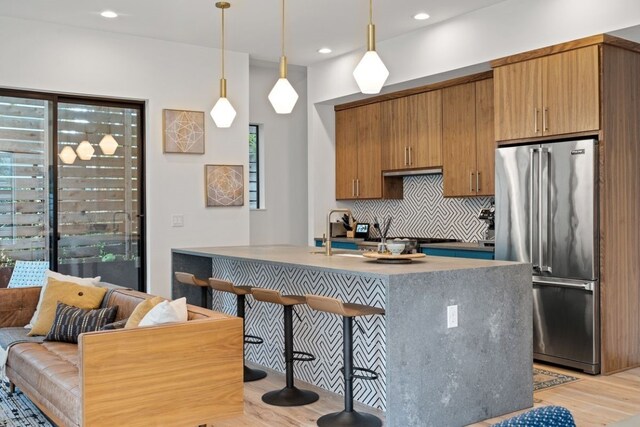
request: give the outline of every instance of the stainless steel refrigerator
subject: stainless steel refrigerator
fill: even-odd
[[[593,374],[600,372],[599,301],[598,187],[598,145],[595,139],[577,140],[498,148],[496,152],[495,177],[496,192],[495,197],[495,259],[528,262],[532,264],[534,359],[551,362],[580,369]]]

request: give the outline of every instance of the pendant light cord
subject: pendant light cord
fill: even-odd
[[[222,79],[226,78],[225,77],[225,54],[224,56],[225,48],[225,27],[224,12],[224,8],[221,9],[222,13],[222,27],[221,25],[222,31],[222,50],[221,55],[222,61],[221,59],[222,69]]]
[[[285,0],[282,0],[282,35],[281,44],[282,56],[285,56]]]
[[[368,1],[370,2],[369,20],[369,24],[373,24],[372,15],[373,17],[372,10],[372,4],[373,0]]]

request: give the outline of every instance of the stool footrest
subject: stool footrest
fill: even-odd
[[[244,343],[247,344],[263,344],[264,341],[263,338],[257,336],[249,335],[244,335]]]
[[[370,369],[358,367],[353,366],[353,370],[351,376],[353,378],[367,380],[378,380],[378,373]],[[357,372],[364,372],[368,374],[370,375],[363,375],[354,373]],[[340,369],[340,372],[344,374],[344,367]]]
[[[313,354],[306,352],[299,351],[295,351],[294,350],[293,355],[294,353],[293,360],[297,361],[306,362],[314,361],[316,358]]]

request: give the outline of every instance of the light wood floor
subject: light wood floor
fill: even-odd
[[[550,405],[559,405],[570,409],[579,427],[605,426],[640,414],[640,368],[635,369],[608,376],[592,376],[547,365],[535,364],[540,368],[564,373],[581,379],[577,381],[539,391],[534,393],[534,407]],[[266,392],[284,387],[284,375],[268,370],[268,378],[255,382],[245,383],[245,412],[243,416],[217,422],[212,427],[315,427],[317,418],[327,413],[343,410],[343,397],[301,382],[295,383],[298,387],[316,391],[320,396],[320,400],[313,404],[300,407],[277,407],[262,403],[261,396]],[[472,425],[476,427],[489,426],[518,413],[513,413]],[[372,413],[384,420],[384,414],[372,408],[356,404],[356,410]]]

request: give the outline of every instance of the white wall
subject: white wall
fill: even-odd
[[[292,113],[288,115],[276,114],[268,99],[268,95],[279,76],[279,67],[277,63],[258,61],[250,61],[250,107],[249,116],[251,124],[260,124],[261,162],[263,169],[262,177],[264,186],[261,196],[264,200],[263,209],[250,211],[250,241],[251,245],[270,244],[305,244],[307,232],[307,102],[306,68],[289,65],[288,78],[300,97]]]
[[[490,60],[532,49],[640,24],[640,2],[636,0],[508,0],[501,3],[392,39],[377,42],[377,50],[391,72],[386,87],[400,84],[406,87],[408,82],[415,81],[417,85],[450,78],[453,70],[485,63]],[[327,210],[335,205],[333,114],[329,105],[341,102],[359,91],[351,74],[364,51],[357,51],[308,67],[309,189],[309,221],[308,238],[310,243],[314,235],[321,235]]]
[[[229,98],[238,113],[232,128],[218,130],[208,114],[219,96],[219,50],[30,21],[0,17],[0,39],[2,43],[0,62],[0,87],[147,100],[146,121],[147,245],[147,282],[151,293],[170,297],[171,247],[245,245],[249,243],[249,207],[229,208],[206,208],[204,200],[204,164],[242,164],[248,170],[249,62],[247,54],[227,52],[226,61]],[[205,155],[166,155],[162,153],[162,112],[164,108],[204,111],[206,144]],[[184,214],[184,228],[170,228],[171,214]],[[245,171],[245,181],[248,185],[248,175]]]

